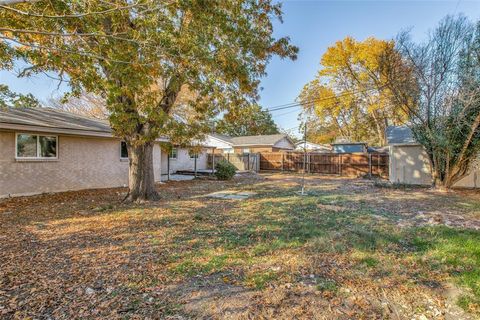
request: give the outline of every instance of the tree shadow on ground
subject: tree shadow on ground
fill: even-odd
[[[308,317],[321,309],[328,318],[382,317],[400,315],[411,318],[417,308],[425,306],[425,299],[436,295],[431,290],[442,291],[445,276],[458,277],[461,284],[469,287],[475,280],[474,267],[478,266],[479,232],[453,229],[399,228],[397,212],[386,207],[378,208],[375,199],[388,198],[360,180],[350,187],[343,181],[310,181],[310,195],[303,197],[297,196],[298,182],[267,181],[239,184],[235,182],[218,184],[201,182],[175,184],[173,190],[163,190],[170,200],[141,206],[135,205],[108,207],[110,201],[119,197],[114,191],[105,195],[88,192],[76,198],[74,192],[52,208],[47,207],[49,197],[34,198],[34,204],[24,200],[18,208],[19,220],[10,214],[2,215],[0,260],[2,269],[1,285],[8,293],[0,295],[0,303],[22,316],[39,315],[59,317],[67,315],[82,317],[136,317],[187,313],[190,317],[218,317],[228,312],[234,317]],[[204,198],[205,194],[225,188],[255,191],[258,195],[243,201]],[[389,197],[390,207],[399,205],[411,194],[402,191],[402,197]],[[411,200],[411,206],[421,205],[423,196]],[[469,241],[469,251],[463,251],[461,246]],[[401,310],[400,304],[408,304],[409,310]],[[438,202],[432,209],[439,210],[443,202]],[[91,209],[103,205],[108,206],[100,211]],[[52,197],[49,201],[56,202],[63,198]],[[442,261],[446,257],[454,257],[453,261]],[[467,255],[474,256],[473,260],[465,261]]]

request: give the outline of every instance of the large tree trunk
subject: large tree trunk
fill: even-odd
[[[127,143],[129,155],[129,191],[124,201],[134,202],[141,202],[145,201],[158,200],[159,196],[155,188],[154,172],[153,167],[153,141],[142,145],[132,145]]]

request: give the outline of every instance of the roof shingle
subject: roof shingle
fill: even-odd
[[[92,131],[107,133],[111,133],[112,131],[108,122],[54,109],[41,107],[42,108],[4,108],[0,109],[0,129],[3,124],[12,124],[43,127],[50,128],[75,130]]]
[[[415,139],[413,133],[410,128],[409,128],[405,126],[389,126],[386,130],[387,144],[391,145],[394,144],[418,144],[418,143]]]
[[[231,137],[230,139],[234,146],[253,145],[266,145],[273,146],[279,141],[287,137],[285,134],[275,134],[273,135],[265,135],[247,136]]]

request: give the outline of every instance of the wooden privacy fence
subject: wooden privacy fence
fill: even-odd
[[[214,155],[214,162],[215,164],[221,161],[227,161],[233,164],[238,170],[245,171],[253,171],[258,172],[260,169],[259,163],[260,163],[259,159],[260,155],[257,153],[242,154],[230,153],[225,154],[214,154],[216,155],[208,154],[207,167],[212,170],[212,161]]]
[[[260,170],[278,171],[303,172],[305,164],[305,169],[308,173],[331,174],[336,174],[346,176],[358,176],[373,175],[388,178],[389,170],[389,155],[384,153],[371,153],[367,154],[345,153],[314,153],[292,152],[273,152],[269,153],[260,153]]]

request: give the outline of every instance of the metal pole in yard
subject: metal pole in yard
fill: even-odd
[[[215,172],[215,147],[213,147],[212,150],[212,176]]]
[[[197,158],[198,156],[195,152],[194,157],[194,176],[196,179],[197,175]]]
[[[304,132],[304,153],[303,166],[302,185],[302,189],[301,194],[304,195],[305,183],[306,164],[306,155],[307,157],[306,145],[307,139],[306,141],[307,133],[307,121],[305,121]]]

